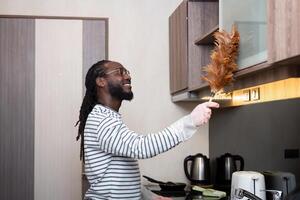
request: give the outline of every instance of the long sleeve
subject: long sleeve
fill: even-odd
[[[127,126],[121,120],[117,118],[107,117],[102,120],[98,127],[97,132],[97,137],[98,147],[102,150],[108,153],[111,153],[115,155],[129,157],[137,159],[143,159],[152,157],[164,152],[172,148],[193,135],[197,129],[192,123],[189,114],[174,123],[170,126],[157,133],[155,133],[144,135],[136,133],[133,131],[129,130]]]

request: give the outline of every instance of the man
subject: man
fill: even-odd
[[[81,155],[85,163],[85,173],[91,186],[85,195],[85,199],[141,199],[141,191],[140,174],[137,159],[145,159],[155,156],[168,150],[191,137],[196,132],[197,127],[205,123],[209,120],[211,113],[210,107],[219,107],[218,103],[209,102],[198,105],[191,113],[160,132],[155,134],[141,135],[129,130],[126,125],[122,122],[121,116],[118,112],[123,100],[130,100],[134,97],[131,88],[131,78],[129,72],[120,63],[106,60],[102,60],[93,65],[87,73],[85,82],[86,92],[81,106],[79,118],[79,128],[77,140],[81,137]]]

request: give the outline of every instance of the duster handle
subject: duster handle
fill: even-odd
[[[215,95],[214,91],[213,93],[212,91],[209,99],[209,102],[213,102],[212,101]]]

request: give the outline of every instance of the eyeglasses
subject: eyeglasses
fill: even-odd
[[[105,73],[107,75],[117,72],[118,74],[122,76],[126,75],[130,75],[130,73],[127,69],[123,68],[119,68],[112,70]]]

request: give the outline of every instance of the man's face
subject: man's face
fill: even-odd
[[[120,63],[114,62],[110,62],[106,64],[106,66],[105,77],[108,83],[108,90],[112,97],[116,98],[120,100],[132,100],[133,98],[133,93],[131,90],[131,78],[129,74],[129,71],[124,68]]]

